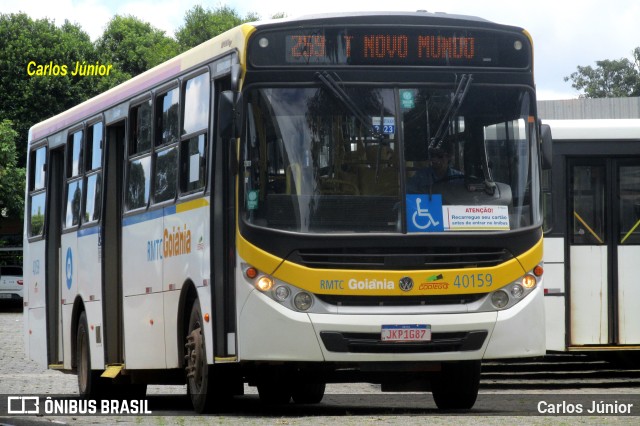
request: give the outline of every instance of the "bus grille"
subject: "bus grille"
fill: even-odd
[[[399,307],[457,305],[461,305],[475,302],[486,296],[483,292],[476,294],[446,295],[414,296],[356,296],[315,294],[316,297],[328,304],[336,306],[355,307]]]
[[[481,349],[488,334],[487,330],[480,330],[466,332],[432,333],[431,341],[425,342],[386,342],[380,340],[380,333],[347,333],[327,331],[320,332],[321,338],[327,350],[332,352],[367,353],[433,353],[446,352],[473,351]]]
[[[288,260],[298,263],[310,268],[323,269],[341,269],[394,270],[449,269],[490,267],[498,265],[514,257],[506,249],[474,247],[440,247],[436,249],[424,247],[426,248],[345,248],[319,249],[301,249],[294,251]]]

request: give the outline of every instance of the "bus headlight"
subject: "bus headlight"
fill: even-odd
[[[304,292],[300,292],[295,295],[293,302],[296,309],[302,311],[306,311],[312,306],[313,300],[312,296],[308,293]]]
[[[290,292],[289,288],[283,285],[279,285],[275,288],[274,293],[274,298],[279,301],[282,302],[286,300],[289,296],[291,292]]]
[[[529,274],[523,277],[522,282],[522,286],[527,289],[531,289],[536,286],[537,282],[536,278],[533,275]]]
[[[318,308],[323,312],[326,308],[325,304],[312,293],[285,282],[277,278],[263,272],[252,266],[247,264],[243,264],[242,269],[247,283],[272,300],[293,311],[308,312]]]
[[[527,295],[534,291],[541,280],[543,270],[541,265],[537,265],[534,269],[508,284],[492,292],[484,300],[482,306],[479,310],[500,310],[509,309],[527,297]]]
[[[257,288],[262,291],[265,292],[269,290],[273,287],[273,281],[270,277],[266,276],[262,276],[256,280],[255,284],[256,288]]]
[[[508,294],[504,291],[503,290],[499,290],[494,292],[491,294],[491,301],[492,303],[496,308],[501,309],[507,306],[509,302],[509,298]]]
[[[518,299],[522,297],[523,296],[525,291],[523,287],[519,284],[513,284],[511,287],[511,294],[514,298]]]

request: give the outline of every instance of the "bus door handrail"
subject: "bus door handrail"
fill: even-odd
[[[585,219],[581,218],[579,214],[574,210],[573,214],[578,220],[594,237],[600,244],[604,244],[604,242],[595,232],[584,220]]]
[[[621,244],[624,244],[625,242],[632,233],[640,226],[640,218],[630,230],[629,230],[621,241]]]

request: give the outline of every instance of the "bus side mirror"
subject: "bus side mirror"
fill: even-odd
[[[228,140],[240,133],[235,129],[239,126],[239,121],[236,112],[236,106],[237,100],[235,92],[229,90],[221,92],[219,99],[218,112],[218,129],[220,137],[224,140]]]
[[[542,164],[542,168],[546,170],[551,169],[552,165],[552,136],[550,126],[546,124],[541,124],[540,128],[541,136],[541,142]]]

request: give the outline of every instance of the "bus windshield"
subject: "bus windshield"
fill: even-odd
[[[246,141],[243,151],[244,199],[241,207],[246,221],[255,226],[306,233],[359,232],[393,232],[505,231],[536,224],[540,219],[537,214],[538,177],[536,172],[535,127],[532,119],[534,98],[527,89],[473,84],[470,78],[461,92],[459,83],[449,87],[422,85],[388,87],[357,85],[340,85],[337,92],[328,84],[310,87],[256,88],[247,92]]]

